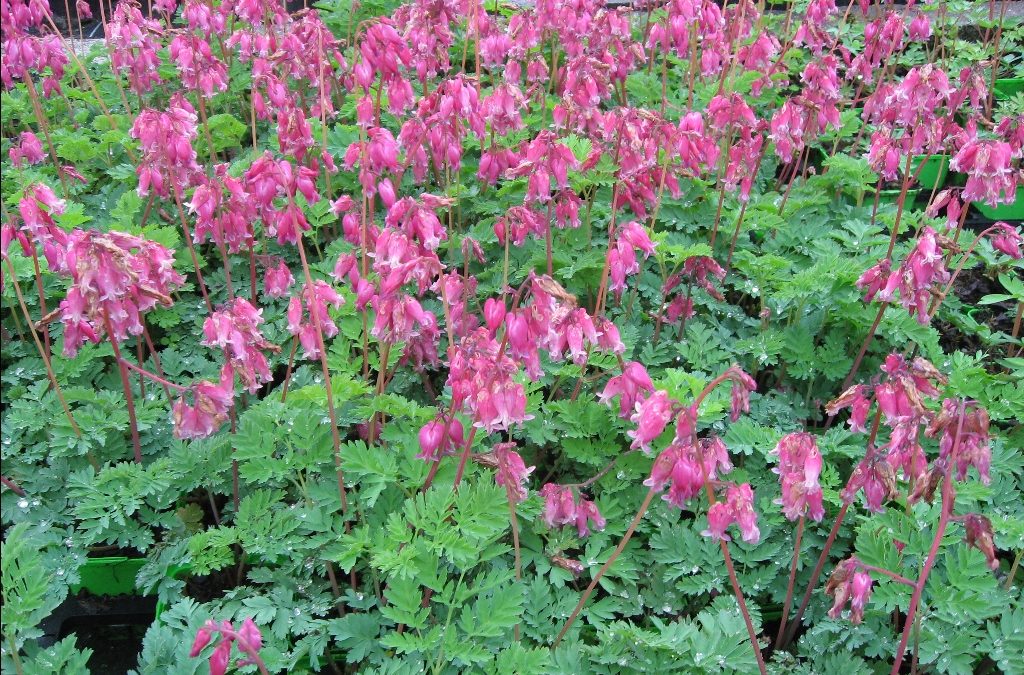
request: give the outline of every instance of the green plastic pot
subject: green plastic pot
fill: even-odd
[[[105,558],[91,558],[87,560],[80,570],[80,584],[71,587],[72,592],[76,593],[83,590],[98,596],[112,596],[136,594],[136,577],[139,571],[146,562],[145,558],[107,557]]]
[[[983,202],[974,202],[972,203],[982,215],[991,220],[998,221],[1020,221],[1024,220],[1024,198],[1018,196],[1015,202],[1011,204],[1000,204],[994,208]]]
[[[919,167],[921,167],[918,175],[919,189],[930,191],[945,186],[949,170],[949,155],[933,155],[928,157],[922,156],[915,157],[911,164],[911,175],[917,173]]]
[[[1016,95],[1024,92],[1024,78],[1005,78],[996,80],[993,90],[995,99],[1000,100],[1006,100],[1012,98]]]

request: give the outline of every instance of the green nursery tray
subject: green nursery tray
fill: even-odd
[[[146,560],[142,558],[114,557],[92,558],[86,561],[80,570],[80,584],[70,587],[73,592],[84,590],[94,595],[105,596],[127,595],[136,593],[136,576]]]
[[[982,202],[972,203],[982,215],[991,220],[1000,221],[1024,221],[1024,198],[1019,196],[1013,204],[1001,204],[995,207],[992,207]]]
[[[1024,78],[1006,78],[1002,79],[997,79],[993,88],[994,96],[998,100],[1006,100],[1024,92]]]
[[[943,187],[946,183],[949,171],[949,155],[933,155],[928,157],[922,156],[915,157],[911,165],[912,175],[917,172],[919,167],[924,163],[918,175],[918,181],[920,189],[930,191],[934,189]]]

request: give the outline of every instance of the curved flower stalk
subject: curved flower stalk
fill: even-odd
[[[671,488],[663,499],[681,509],[703,489],[709,501],[708,527],[703,534],[719,542],[737,601],[744,618],[759,669],[763,673],[767,673],[753,624],[746,606],[729,552],[727,528],[734,523],[738,525],[745,542],[756,543],[760,537],[753,508],[753,493],[749,485],[721,484],[717,479],[717,471],[727,472],[732,468],[725,445],[718,438],[702,439],[697,437],[696,423],[699,406],[706,396],[718,386],[727,381],[732,383],[732,399],[730,417],[735,421],[742,412],[749,409],[748,400],[750,392],[756,388],[754,381],[735,364],[709,383],[690,406],[683,406],[669,398],[665,391],[657,391],[637,406],[637,413],[632,420],[639,425],[634,437],[634,443],[641,447],[658,436],[672,417],[676,417],[676,432],[673,442],[656,458],[645,484],[651,488],[612,554],[595,575],[556,638],[554,646],[558,645],[576,620],[600,580],[625,548],[655,495],[671,482]],[[715,485],[725,485],[725,501],[719,501],[715,495]]]
[[[779,465],[771,470],[779,475],[783,495],[775,503],[782,505],[784,516],[791,521],[797,521],[793,555],[785,599],[775,644],[777,649],[781,642],[787,622],[792,600],[796,572],[801,550],[801,544],[805,521],[808,516],[817,523],[824,518],[823,495],[819,480],[823,461],[814,436],[804,432],[796,432],[782,437],[775,448],[768,454],[779,457]]]
[[[909,363],[899,355],[889,356],[882,369],[887,378],[883,382],[852,387],[825,408],[832,416],[845,407],[853,408],[849,424],[854,431],[864,431],[867,418],[873,406],[878,406],[865,457],[852,472],[842,493],[843,503],[815,568],[799,609],[786,631],[782,644],[791,639],[809,602],[840,525],[857,494],[863,489],[869,511],[882,511],[884,502],[901,494],[898,480],[901,475],[907,481],[906,499],[909,504],[923,499],[930,502],[941,485],[943,515],[940,519],[934,554],[947,522],[952,519],[954,480],[965,480],[969,468],[974,467],[982,483],[988,483],[990,456],[988,441],[988,415],[977,403],[945,399],[937,412],[924,405],[925,400],[939,396],[938,384],[945,383],[945,378],[928,362],[919,358]],[[922,430],[926,436],[939,437],[939,455],[930,463],[919,441]],[[874,443],[880,421],[890,428],[889,441],[876,449]],[[926,565],[920,578],[926,578],[930,565]],[[919,578],[916,588],[924,588]]]
[[[133,235],[115,231],[74,230],[68,237],[61,271],[73,280],[67,296],[56,310],[65,326],[64,354],[73,357],[86,339],[97,344],[105,332],[111,344],[120,372],[128,410],[136,462],[142,461],[133,396],[118,344],[130,337],[143,334],[142,314],[158,304],[171,306],[170,292],[185,281],[173,268],[173,252],[158,244]]]

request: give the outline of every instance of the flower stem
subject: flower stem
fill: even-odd
[[[461,482],[477,430],[475,425],[471,430],[463,449],[457,471],[454,480],[453,490],[457,491],[458,487]]]
[[[192,234],[188,226],[181,199],[179,187],[175,186],[173,190],[175,203],[183,229],[185,242],[191,256],[196,274],[199,287],[202,295],[209,311],[212,313],[213,309],[200,268],[198,258],[192,242]]]
[[[778,649],[781,643],[787,622],[792,601],[797,567],[800,555],[800,547],[805,524],[805,516],[801,515],[799,519],[796,531],[794,547],[786,595],[784,603],[778,633],[775,642],[774,649]]]
[[[512,494],[512,490],[510,486],[506,485],[507,500],[509,508],[510,524],[512,532],[514,550],[515,578],[518,583],[522,578],[522,566],[518,519],[515,504],[515,500]],[[514,637],[517,642],[520,638],[520,627],[518,621],[514,628]]]
[[[0,475],[0,483],[6,486],[19,496],[24,497],[26,496],[26,492],[12,480],[6,476]]]
[[[134,452],[136,462],[142,465],[142,458],[138,427],[133,396],[126,366],[127,361],[123,359],[108,315],[104,309],[103,317],[108,338],[112,346],[121,379],[126,401],[126,405],[129,416],[130,426]]]
[[[650,488],[634,518],[629,525],[622,538],[608,560],[604,563],[583,593],[575,608],[558,634],[551,648],[557,648],[563,638],[577,618],[600,580],[622,552],[628,543],[640,521],[647,510],[657,490]]]
[[[323,336],[317,303],[311,298],[309,304],[313,322],[316,328],[316,336],[325,388],[329,414],[330,418],[334,457],[339,495],[343,515],[347,516],[347,501],[343,475],[340,445],[340,437],[325,344]],[[298,249],[307,287],[312,295],[314,287],[301,235],[297,241]]]
[[[941,496],[941,509],[940,516],[929,552],[915,586],[907,613],[901,638],[891,670],[891,675],[898,675],[924,588],[935,561],[954,506],[955,494],[952,483],[952,467],[955,463],[961,441],[965,414],[964,405],[962,401],[959,405],[959,413],[956,436],[950,455],[951,460],[945,471]]]
[[[81,431],[65,399],[52,367],[52,363],[36,331],[23,296],[14,266],[9,257],[4,254],[3,259],[7,263],[9,272],[13,281],[16,296],[30,332],[45,366],[49,380],[72,428],[76,436],[81,438]]]
[[[883,302],[879,307],[877,314],[864,340],[851,368],[840,389],[841,392],[846,390],[851,385],[871,343],[878,327],[889,304],[888,302]]]

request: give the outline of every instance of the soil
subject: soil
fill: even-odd
[[[45,635],[39,642],[45,646],[75,633],[77,647],[93,649],[93,653],[88,662],[91,672],[109,675],[122,675],[137,666],[137,656],[141,650],[143,637],[149,625],[155,620],[156,597],[128,596],[97,596],[83,591],[67,598],[40,626]]]

